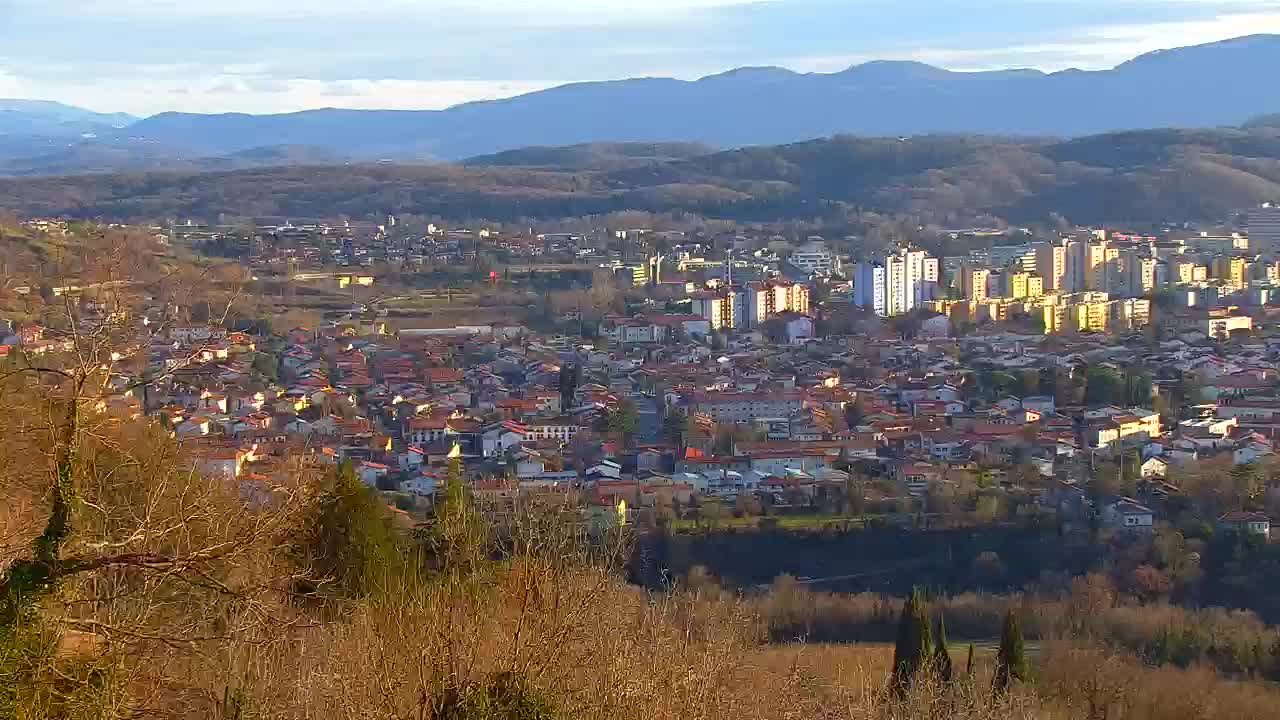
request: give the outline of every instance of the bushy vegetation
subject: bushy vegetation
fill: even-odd
[[[1267,674],[1266,653],[1235,653],[1236,666],[1221,663],[1229,648],[1271,648],[1275,631],[1244,615],[1192,614],[1159,605],[1138,607],[1096,578],[1081,580],[1061,597],[933,598],[917,592],[907,605],[887,597],[817,595],[784,580],[760,599],[724,592],[704,577],[655,594],[625,583],[620,570],[631,540],[621,528],[591,533],[571,507],[516,505],[501,524],[486,524],[453,466],[439,510],[425,528],[409,528],[349,470],[294,462],[266,481],[234,483],[199,476],[190,457],[157,425],[104,409],[82,381],[95,377],[91,363],[33,389],[17,375],[4,379],[6,396],[21,411],[0,416],[0,574],[7,611],[0,619],[0,718],[117,718],[147,716],[248,718],[432,718],[437,720],[670,719],[893,718],[1271,718],[1280,692],[1246,678]],[[959,673],[951,666],[948,632],[965,639],[995,639],[1004,627],[998,652],[985,645]],[[822,637],[869,642],[840,647],[795,644]],[[1022,643],[1016,613],[1037,645]],[[1206,637],[1187,634],[1203,624]]]
[[[1066,589],[1049,588],[1018,595],[965,594],[935,597],[928,601],[931,611],[954,637],[964,641],[991,641],[1003,635],[1009,614],[1016,614],[1023,632],[1037,641],[1068,639],[1126,652],[1155,665],[1172,665],[1185,668],[1207,666],[1234,677],[1280,678],[1280,629],[1264,624],[1254,613],[1216,608],[1188,609],[1161,602],[1147,603],[1117,590],[1106,576],[1096,573],[1075,579]],[[865,643],[893,643],[901,627],[899,619],[904,605],[900,599],[880,594],[845,594],[813,592],[786,576],[776,581],[768,593],[750,600],[751,608],[762,617],[774,642]],[[714,583],[699,570],[697,583],[714,588]]]

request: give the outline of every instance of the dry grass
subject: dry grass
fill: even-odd
[[[979,651],[976,678],[948,690],[926,683],[898,702],[886,692],[893,649],[885,644],[821,645],[763,643],[761,623],[741,601],[706,595],[650,596],[598,570],[517,564],[462,583],[434,583],[406,588],[378,599],[296,612],[299,624],[271,626],[229,623],[240,629],[223,639],[177,645],[141,641],[108,648],[93,661],[114,670],[119,681],[109,697],[93,696],[102,714],[79,713],[77,717],[121,717],[126,715],[226,717],[232,697],[240,718],[428,718],[448,688],[474,686],[505,672],[522,678],[564,718],[777,720],[802,718],[923,720],[936,718],[1021,719],[1249,720],[1274,717],[1280,692],[1262,684],[1225,681],[1209,669],[1149,668],[1129,655],[1080,644],[1047,642],[1038,657],[1035,682],[996,702],[990,696],[991,651]],[[964,671],[965,653],[952,651],[958,671]]]
[[[491,686],[496,677],[514,677],[559,718],[638,720],[1069,720],[1227,720],[1276,717],[1280,691],[1260,683],[1227,681],[1207,668],[1150,668],[1124,652],[1101,649],[1090,633],[1127,626],[1141,637],[1175,619],[1171,610],[1148,613],[1118,605],[1103,588],[1085,585],[1060,602],[1062,617],[1037,617],[1060,628],[1080,627],[1077,641],[1043,643],[1034,682],[997,701],[991,694],[992,655],[980,652],[975,676],[948,687],[922,681],[902,700],[886,692],[892,653],[887,644],[839,645],[770,644],[770,626],[782,619],[792,628],[811,626],[832,613],[849,629],[868,619],[891,626],[898,607],[884,598],[815,596],[782,583],[770,598],[748,600],[696,583],[674,594],[650,594],[625,583],[615,571],[623,540],[599,552],[551,518],[527,521],[509,542],[507,559],[472,575],[390,577],[367,599],[299,600],[281,583],[293,573],[280,513],[299,514],[305,489],[281,487],[284,505],[266,503],[178,471],[188,462],[155,437],[102,426],[103,439],[85,446],[82,496],[99,516],[84,513],[72,551],[90,556],[133,549],[163,556],[207,558],[207,562],[151,568],[127,567],[76,576],[43,602],[28,632],[0,643],[0,667],[24,684],[8,709],[21,719],[175,717],[306,719],[314,718],[443,720],[437,712],[452,691]],[[40,484],[48,461],[15,432],[0,442],[12,499],[21,501],[0,512],[0,536],[6,556],[20,553],[41,522]],[[1014,600],[972,596],[941,603],[954,637],[984,627]],[[1259,629],[1225,613],[1201,616],[1220,635]],[[1094,616],[1114,619],[1113,626],[1079,620]],[[208,557],[200,548],[236,548]]]
[[[1280,677],[1280,631],[1265,624],[1254,613],[1216,608],[1190,609],[1163,603],[1144,604],[1117,593],[1104,576],[1095,574],[1076,579],[1067,591],[1006,596],[970,593],[934,599],[930,604],[933,614],[944,618],[951,638],[990,641],[999,635],[1003,617],[1010,608],[1021,613],[1028,636],[1045,639],[1068,638],[1126,650],[1152,663],[1188,667],[1206,663],[1233,677]],[[872,593],[854,594],[816,593],[786,577],[778,578],[769,593],[752,599],[751,607],[766,620],[770,638],[776,642],[888,642],[893,640],[902,603],[900,598]],[[704,577],[690,580],[715,590]]]

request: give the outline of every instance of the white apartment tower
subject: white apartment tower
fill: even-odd
[[[1110,266],[1109,255],[1113,253],[1118,257],[1118,252],[1109,247],[1108,243],[1104,240],[1089,243],[1085,250],[1085,263],[1083,281],[1083,289],[1091,291],[1099,291],[1106,292],[1110,291],[1109,272]]]
[[[871,310],[877,315],[882,317],[887,315],[886,269],[884,265],[879,265],[872,263],[860,263],[855,266],[854,274],[853,303],[857,306]]]
[[[1069,292],[1065,285],[1067,262],[1067,251],[1065,246],[1055,243],[1038,243],[1036,247],[1036,271],[1043,279],[1045,292]]]
[[[938,259],[931,257],[923,250],[899,249],[870,262],[857,265],[854,274],[854,303],[858,306],[871,309],[879,316],[893,316],[905,314],[934,298],[940,279],[940,267]]]

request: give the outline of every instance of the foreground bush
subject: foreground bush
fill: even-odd
[[[425,720],[581,720],[986,719],[1131,718],[1162,720],[1273,718],[1280,692],[1261,684],[1230,682],[1208,669],[1149,668],[1133,656],[1101,647],[1092,639],[1097,617],[1112,617],[1116,602],[1083,590],[1063,602],[1060,616],[1021,614],[1077,633],[1078,642],[1028,647],[1033,680],[993,693],[997,654],[987,647],[947,681],[931,669],[948,649],[920,643],[921,668],[909,685],[891,683],[893,649],[887,643],[834,647],[778,644],[778,627],[816,629],[827,621],[824,608],[843,613],[840,627],[857,628],[862,617],[890,617],[890,633],[901,608],[886,598],[825,598],[782,583],[771,597],[747,600],[698,584],[655,596],[623,582],[619,568],[627,538],[622,532],[589,539],[572,509],[531,507],[499,531],[475,532],[470,512],[451,512],[449,523],[431,528],[427,544],[385,520],[372,495],[300,471],[271,486],[249,488],[200,478],[162,435],[150,431],[131,437],[103,424],[77,443],[75,454],[45,455],[16,441],[36,435],[0,432],[0,467],[9,468],[0,525],[5,573],[31,559],[51,515],[46,482],[60,471],[73,480],[74,501],[56,558],[57,582],[22,596],[0,631],[0,719],[203,717],[227,719],[410,718]],[[955,600],[931,605],[945,614],[948,631],[964,637],[1021,600]],[[398,564],[385,554],[398,546],[415,562]]]

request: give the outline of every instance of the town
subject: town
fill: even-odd
[[[949,237],[983,245],[962,256],[940,256],[906,243],[871,253],[854,240],[739,232],[716,234],[642,228],[546,232],[444,227],[390,216],[382,223],[284,222],[246,227],[187,224],[113,229],[142,238],[157,257],[192,257],[241,270],[235,298],[254,298],[256,311],[219,313],[214,295],[157,298],[145,277],[126,282],[50,281],[16,259],[3,295],[8,313],[0,322],[0,361],[15,367],[71,350],[85,329],[107,330],[122,359],[112,366],[110,411],[154,418],[177,439],[203,476],[254,485],[303,464],[322,468],[346,461],[412,524],[428,518],[454,453],[477,500],[494,509],[526,496],[570,504],[598,523],[628,522],[667,533],[730,527],[962,526],[1031,524],[1085,532],[1148,533],[1167,525],[1193,535],[1202,527],[1226,527],[1268,538],[1280,491],[1274,449],[1280,411],[1279,265],[1271,250],[1280,239],[1280,210],[1263,206],[1239,228],[1136,234],[1100,228],[1069,228],[1036,240],[1017,230],[955,230]],[[77,230],[63,220],[36,218],[15,231],[30,242],[53,242]]]
[[[0,720],[368,720],[1275,720],[1280,702],[1280,98],[1280,0],[873,3],[803,0],[272,3],[4,2],[0,58]]]

